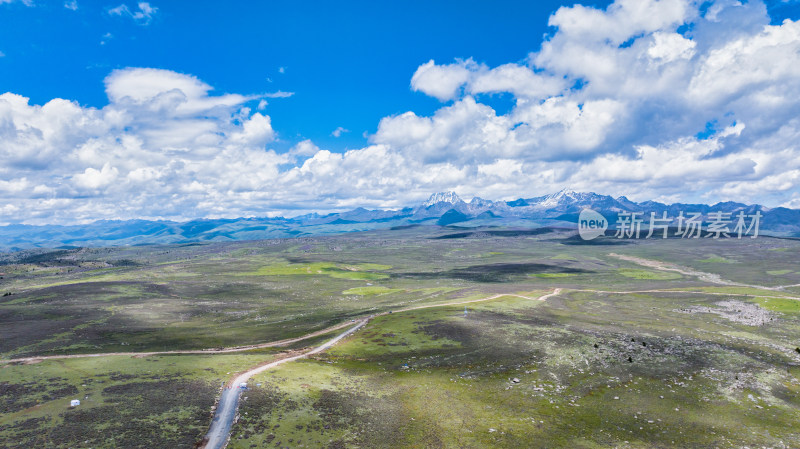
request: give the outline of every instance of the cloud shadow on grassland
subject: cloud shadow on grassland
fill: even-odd
[[[512,277],[543,273],[561,273],[580,274],[589,273],[593,271],[555,265],[536,263],[501,263],[497,264],[490,264],[476,265],[435,272],[415,272],[393,273],[391,277],[398,278],[427,279],[457,279],[485,283],[508,282]]]

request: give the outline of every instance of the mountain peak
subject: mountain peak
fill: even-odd
[[[423,207],[428,207],[440,203],[445,203],[456,204],[462,201],[460,197],[456,193],[452,191],[444,192],[435,193],[430,196],[428,200],[423,203]]]
[[[561,196],[560,197],[566,196],[570,197],[575,195],[577,192],[569,188],[562,188],[560,191],[553,195],[557,196]]]
[[[564,188],[557,192],[552,194],[546,195],[542,201],[540,202],[540,206],[547,207],[552,207],[557,205],[565,201],[572,200],[576,199],[577,194],[579,193],[567,188]]]

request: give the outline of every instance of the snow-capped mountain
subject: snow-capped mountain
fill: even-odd
[[[427,201],[423,202],[422,205],[424,207],[429,207],[441,203],[445,203],[456,204],[463,201],[455,192],[449,191],[447,192],[441,192],[432,194]]]
[[[790,237],[800,237],[800,210],[779,207],[771,208],[734,202],[723,202],[712,205],[700,204],[665,204],[653,201],[635,202],[623,196],[616,198],[591,192],[581,192],[565,189],[555,193],[533,198],[521,198],[511,201],[494,201],[476,197],[466,203],[454,192],[434,193],[423,203],[396,210],[370,210],[359,208],[346,212],[321,215],[315,213],[289,219],[280,217],[270,218],[206,219],[181,222],[135,220],[125,221],[101,221],[81,226],[42,226],[12,225],[0,227],[0,250],[9,250],[42,247],[130,245],[142,244],[243,240],[296,237],[421,225],[456,226],[460,227],[499,226],[522,228],[533,228],[545,226],[574,227],[579,213],[583,208],[590,208],[601,213],[612,223],[616,222],[618,215],[625,212],[639,212],[646,220],[651,212],[660,216],[665,212],[671,217],[677,217],[679,213],[700,212],[704,217],[713,212],[730,213],[732,217],[740,211],[750,214],[762,213],[761,233]]]
[[[527,199],[520,199],[506,203],[510,206],[515,207],[522,207],[529,206],[536,210],[541,211],[578,212],[583,208],[587,207],[608,210],[623,211],[628,209],[624,204],[610,196],[597,194],[592,192],[578,192],[568,189],[564,189],[556,193],[544,196]]]

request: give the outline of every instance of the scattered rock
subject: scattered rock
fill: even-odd
[[[678,309],[673,311],[684,313],[709,313],[718,315],[730,321],[751,326],[761,326],[773,320],[774,314],[758,305],[735,300],[716,301],[716,308],[701,306],[696,306],[684,309]]]

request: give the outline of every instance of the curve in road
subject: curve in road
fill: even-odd
[[[332,339],[313,349],[298,355],[288,357],[262,365],[237,375],[223,390],[210,427],[209,431],[203,441],[202,449],[223,449],[227,444],[232,426],[237,412],[242,390],[239,386],[255,375],[285,363],[325,351],[336,344],[342,339],[353,333],[368,323],[372,317],[368,317],[358,321],[356,325]],[[506,296],[518,297],[530,300],[539,300],[543,301],[562,292],[562,288],[556,288],[550,293],[535,298],[514,294],[499,294],[474,300],[427,305],[414,307],[392,311],[396,313],[427,308],[451,306],[492,300]],[[391,312],[385,312],[374,316],[386,315]]]
[[[369,319],[361,319],[357,324],[321,345],[307,352],[277,360],[257,367],[242,373],[237,376],[224,388],[214,415],[209,431],[206,435],[205,442],[202,448],[207,449],[223,449],[227,443],[232,425],[236,415],[242,390],[239,385],[247,382],[252,376],[285,363],[319,353],[328,349],[366,324]]]

